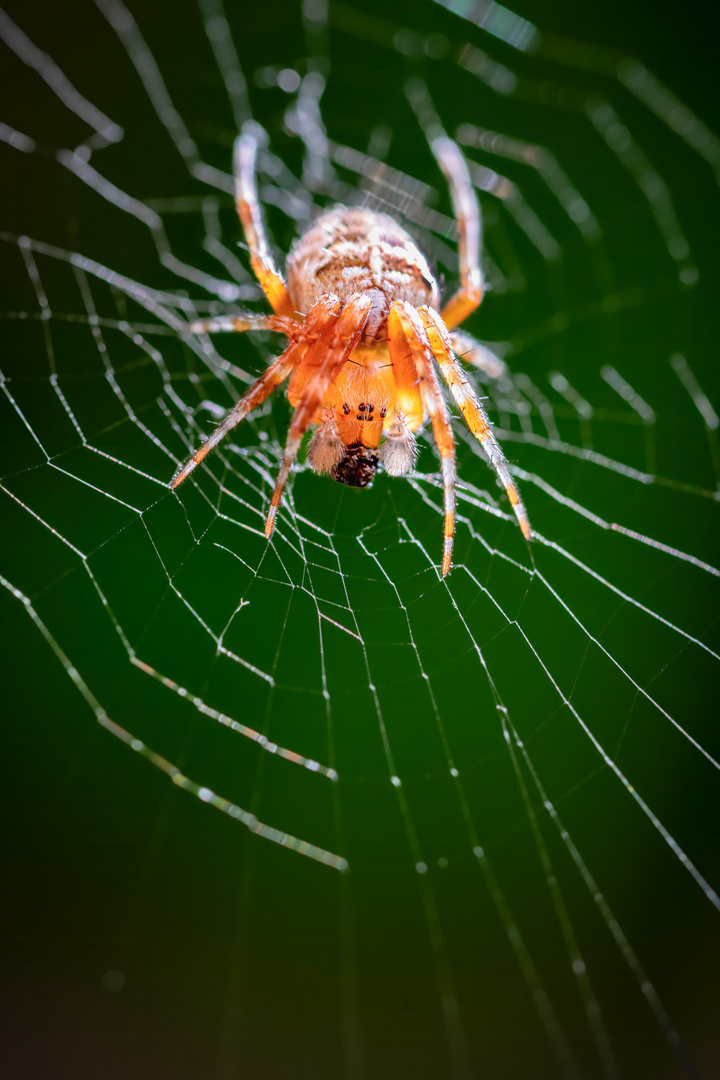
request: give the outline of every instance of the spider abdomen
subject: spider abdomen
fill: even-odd
[[[398,223],[386,215],[363,209],[337,207],[321,216],[298,240],[291,251],[287,266],[287,285],[293,304],[298,311],[306,313],[321,295],[334,294],[344,301],[361,292],[372,297],[372,306],[363,337],[366,342],[381,340],[387,337],[387,316],[393,300],[405,300],[417,307],[424,305],[439,307],[439,289],[427,260],[410,236]]]

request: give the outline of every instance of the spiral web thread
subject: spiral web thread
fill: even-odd
[[[263,141],[261,199],[301,227],[324,200],[359,201],[405,217],[450,276],[456,271],[454,222],[437,208],[432,186],[382,162],[393,132],[377,126],[365,152],[330,136],[322,112],[331,31],[433,65],[457,64],[487,94],[564,111],[598,140],[598,158],[616,169],[657,244],[657,274],[638,285],[617,281],[611,255],[614,223],[606,225],[552,150],[466,121],[450,132],[464,148],[484,207],[487,244],[483,267],[494,297],[523,297],[540,274],[551,298],[552,314],[488,346],[506,359],[496,379],[477,373],[536,530],[530,554],[514,536],[510,514],[470,437],[456,426],[461,446],[457,562],[446,585],[437,578],[443,495],[431,461],[408,479],[414,509],[393,522],[367,520],[352,542],[336,534],[290,486],[271,548],[260,538],[281,450],[272,421],[272,402],[246,422],[247,440],[221,446],[191,496],[169,494],[173,470],[254,375],[226,356],[248,356],[259,370],[274,344],[192,337],[183,328],[193,319],[246,307],[264,310],[261,293],[223,225],[232,190],[232,176],[205,162],[138,21],[118,0],[95,0],[148,105],[203,195],[144,200],[111,181],[104,154],[121,152],[129,134],[79,90],[72,75],[4,13],[0,31],[24,78],[44,82],[42,93],[83,125],[86,137],[75,146],[48,145],[31,131],[0,124],[6,152],[68,175],[74,190],[89,189],[108,215],[144,231],[166,288],[139,281],[96,258],[8,228],[1,233],[6,261],[31,289],[25,308],[3,312],[3,323],[32,342],[31,373],[10,359],[2,378],[5,440],[18,455],[0,484],[6,509],[62,557],[64,568],[35,586],[2,577],[3,584],[47,641],[100,724],[182,787],[264,838],[344,872],[347,855],[296,835],[293,821],[264,820],[172,761],[115,718],[65,642],[62,621],[47,603],[56,591],[91,586],[98,623],[113,629],[127,664],[202,714],[204,723],[222,725],[260,748],[340,790],[343,773],[333,748],[342,702],[329,656],[344,639],[365,672],[367,698],[382,742],[386,770],[421,885],[449,1041],[461,1076],[466,1044],[432,876],[449,862],[424,837],[396,750],[361,592],[378,591],[377,610],[402,648],[401,678],[421,679],[464,832],[564,1075],[580,1075],[573,1050],[478,828],[472,806],[473,770],[453,750],[443,669],[428,646],[442,632],[490,697],[603,1076],[621,1075],[616,1054],[557,869],[553,832],[599,912],[607,934],[688,1075],[697,1075],[672,1020],[563,817],[563,797],[605,771],[631,814],[637,810],[707,904],[720,907],[706,870],[620,761],[623,732],[602,736],[586,715],[577,690],[590,655],[619,687],[625,727],[638,700],[669,730],[693,774],[717,784],[717,764],[699,719],[655,690],[664,669],[692,656],[715,676],[717,659],[704,625],[689,610],[642,599],[628,580],[576,553],[575,535],[600,537],[652,562],[646,580],[669,576],[689,593],[717,594],[718,572],[700,542],[686,551],[633,525],[632,504],[650,491],[665,516],[692,505],[701,520],[712,520],[719,496],[718,416],[698,375],[686,326],[678,317],[673,341],[651,341],[658,376],[638,388],[622,339],[625,316],[692,293],[700,279],[695,255],[662,165],[644,149],[639,117],[652,116],[670,153],[679,146],[697,175],[720,174],[720,140],[637,60],[554,38],[497,3],[441,3],[457,16],[455,41],[357,15],[343,5],[306,0],[303,13],[308,59],[304,75],[280,64],[244,74],[220,0],[198,0],[199,15],[237,131],[253,127]],[[181,615],[184,647],[246,680],[264,686],[269,704],[284,682],[277,666],[256,661],[252,623],[267,594],[282,640],[299,595],[317,643],[317,667],[300,689],[322,703],[324,754],[276,741],[274,733],[218,706],[192,664],[193,681],[152,661],[144,644],[156,610],[151,603],[130,629],[106,583],[106,558],[132,530]],[[550,794],[534,753],[534,722],[511,707],[486,654],[495,637],[510,641],[516,667],[544,685],[549,716],[566,715],[588,752],[575,774]],[[212,549],[223,552],[245,582],[223,617],[205,613],[201,592],[183,584],[183,569]],[[295,177],[252,117],[246,77],[262,90],[287,94],[286,127],[302,142],[302,177]],[[100,392],[93,416],[75,406],[75,383],[58,357],[57,334],[65,328],[83,345]],[[605,335],[604,360],[579,388],[562,369],[565,348],[552,345],[577,330]],[[32,497],[36,471],[58,481],[82,516],[112,505],[102,537],[86,535],[54,502]],[[405,82],[408,118],[430,141],[447,128],[424,78]],[[629,612],[635,631],[658,639],[658,665],[637,671],[631,648],[606,631]],[[582,304],[570,292],[562,262],[570,249],[594,283]],[[197,260],[176,254],[176,221],[188,220],[203,233]],[[557,366],[542,378],[522,373],[525,352],[548,344]],[[180,561],[171,553],[158,515],[166,515],[186,547]],[[442,628],[428,632],[424,597],[441,604]],[[671,436],[692,445],[676,469],[665,448]],[[572,657],[561,664],[541,629],[549,624]],[[612,454],[615,429],[636,449],[633,462]],[[600,483],[624,510],[615,521],[595,494]],[[342,798],[333,795],[334,836],[343,839]],[[576,601],[583,588],[596,598],[601,618]],[[391,558],[399,544],[409,554],[402,578]],[[497,629],[489,637],[476,615],[481,603]],[[75,308],[53,298],[57,288],[74,289]],[[672,432],[668,396],[676,403],[680,435]],[[546,534],[538,507],[552,508]],[[535,261],[527,270],[521,251],[529,249]],[[544,621],[525,615],[539,605]]]

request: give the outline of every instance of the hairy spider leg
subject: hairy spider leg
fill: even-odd
[[[493,381],[509,377],[509,369],[505,361],[480,342],[463,330],[454,330],[450,335],[450,341],[454,355],[468,364],[476,368]]]
[[[252,134],[242,134],[235,140],[234,155],[234,167],[236,204],[250,252],[252,269],[276,315],[292,316],[293,306],[284,280],[277,270],[267,242],[257,195],[256,174],[257,140]]]
[[[265,527],[266,538],[271,536],[285,485],[293,462],[299,449],[302,437],[310,424],[316,421],[323,399],[331,383],[360,340],[372,305],[372,298],[363,294],[354,295],[340,312],[341,302],[336,296],[323,296],[318,299],[309,312],[305,325],[305,332],[300,339],[301,357],[296,369],[297,376],[304,384],[303,392],[290,424],[284,455],[271,501]],[[308,369],[311,373],[307,379]]]
[[[186,329],[190,334],[207,333],[259,331],[265,330],[283,333],[289,338],[295,338],[302,329],[303,323],[285,316],[274,315],[270,316],[252,313],[241,313],[241,314],[222,316],[191,322]]]
[[[428,307],[423,307],[417,310],[426,331],[432,352],[469,429],[481,444],[493,468],[504,487],[526,540],[531,540],[532,532],[526,510],[510,473],[506,459],[493,434],[489,419],[474,389],[453,352],[450,337],[439,315]]]
[[[178,469],[171,482],[171,489],[177,488],[203,460],[250,411],[260,405],[277,386],[290,376],[308,347],[308,340],[317,338],[328,318],[327,311],[319,308],[320,302],[314,306],[306,323],[295,323],[290,319],[274,316],[266,317],[267,325],[261,328],[276,329],[287,334],[292,340],[284,351],[268,368],[229,412],[215,430],[185,465]],[[237,329],[259,329],[254,316],[238,317],[238,321],[244,324]],[[311,318],[317,307],[319,311]],[[340,302],[336,301],[337,308]]]
[[[444,135],[433,140],[431,148],[448,182],[458,230],[459,264],[461,285],[457,292],[450,298],[440,313],[447,328],[452,329],[464,321],[481,303],[483,295],[483,282],[479,259],[482,236],[480,210],[465,158],[456,143]]]
[[[426,329],[416,309],[406,301],[394,301],[388,317],[388,335],[389,353],[393,368],[399,371],[411,360],[416,374],[415,382],[419,384],[423,408],[430,418],[437,447],[441,457],[445,516],[443,557],[441,571],[443,578],[450,570],[453,545],[455,506],[455,446],[448,410],[433,368],[433,353]],[[402,379],[395,375],[399,384]]]
[[[176,489],[203,460],[250,411],[262,403],[275,388],[291,374],[298,361],[300,342],[292,342],[284,352],[273,362],[242,398],[227,414],[219,425],[187,463],[178,469],[170,484],[171,489]]]

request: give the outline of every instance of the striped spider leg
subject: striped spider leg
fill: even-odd
[[[433,353],[419,311],[407,302],[396,301],[391,308],[388,320],[388,341],[390,358],[398,387],[418,387],[421,401],[422,414],[430,417],[436,444],[441,457],[445,516],[443,557],[441,573],[444,577],[450,569],[454,531],[456,470],[455,465],[455,445],[450,418],[433,366]]]
[[[441,317],[429,307],[423,307],[418,312],[426,333],[432,353],[469,429],[482,446],[490,463],[504,487],[526,540],[530,540],[532,533],[526,510],[510,472],[504,455],[493,433],[489,419],[471,383],[459,363],[454,353],[450,336]]]

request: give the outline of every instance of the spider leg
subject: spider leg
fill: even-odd
[[[490,379],[497,380],[509,377],[508,365],[498,356],[463,330],[456,330],[449,335],[453,353],[467,363],[475,367]]]
[[[304,324],[294,323],[289,319],[277,316],[263,317],[248,316],[238,318],[246,323],[252,321],[253,325],[240,328],[254,329],[259,328],[255,323],[256,318],[266,320],[268,329],[277,329],[291,336],[291,342],[282,354],[272,363],[241,399],[226,415],[220,424],[188,462],[177,471],[171,482],[171,489],[177,488],[202,461],[249,412],[261,404],[277,386],[290,376],[307,351],[308,342],[316,339],[326,326],[328,319],[339,310],[340,301],[331,297],[324,307],[322,299],[314,306]]]
[[[481,444],[490,462],[506,491],[524,536],[527,540],[531,540],[532,532],[526,510],[510,473],[507,462],[500,447],[493,434],[489,419],[472,385],[465,374],[453,352],[450,338],[440,316],[429,307],[419,308],[419,315],[426,330],[432,352],[469,429]]]
[[[303,435],[315,418],[330,384],[359,341],[365,326],[372,303],[371,297],[359,293],[351,299],[338,315],[342,301],[333,296],[322,296],[311,308],[305,326],[316,325],[318,332],[305,344],[305,333],[298,344],[303,352],[301,359],[304,368],[312,371],[303,389],[301,398],[291,421],[283,459],[271,501],[265,527],[266,538],[271,536],[285,485],[292,465],[297,455]]]
[[[290,338],[296,337],[302,329],[302,323],[286,316],[274,315],[269,316],[250,313],[215,317],[205,320],[197,320],[187,325],[187,332],[193,334],[227,332],[239,332],[267,330],[283,333]]]
[[[298,361],[298,343],[292,343],[267,369],[242,398],[227,414],[219,425],[186,464],[175,473],[170,485],[171,489],[177,488],[203,460],[248,413],[262,403],[277,386],[291,374]]]
[[[423,407],[429,416],[432,424],[434,437],[441,457],[445,517],[442,577],[449,573],[453,546],[455,505],[455,447],[449,413],[433,368],[433,353],[429,338],[418,311],[406,301],[395,301],[391,307],[388,319],[388,335],[389,353],[398,384],[402,381],[409,360],[412,364],[415,375],[415,383],[419,384]]]
[[[234,165],[236,204],[250,251],[252,269],[276,315],[292,316],[293,306],[283,278],[277,271],[265,234],[257,193],[255,166],[258,146],[256,138],[249,134],[242,134],[235,140]]]
[[[459,235],[460,289],[448,300],[441,313],[446,327],[451,330],[465,320],[481,303],[483,292],[483,281],[479,261],[479,255],[482,237],[480,210],[465,158],[456,143],[446,136],[440,136],[432,142],[431,148],[448,182]]]

